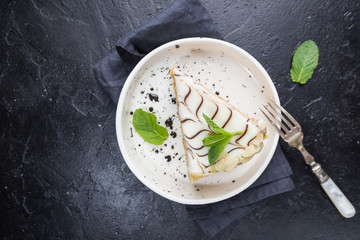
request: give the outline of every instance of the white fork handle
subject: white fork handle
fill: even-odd
[[[333,181],[331,178],[327,178],[329,179],[322,183],[321,184],[321,185],[335,206],[341,214],[342,216],[346,218],[350,218],[354,216],[356,212],[354,207],[343,193]]]

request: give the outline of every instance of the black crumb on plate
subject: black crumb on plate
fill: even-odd
[[[173,129],[173,122],[171,118],[170,117],[165,121],[165,125],[171,129]]]
[[[168,155],[164,157],[166,161],[166,162],[170,162],[171,161],[171,157],[172,156]]]

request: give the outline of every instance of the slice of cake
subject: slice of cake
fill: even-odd
[[[261,150],[266,132],[265,124],[262,119],[256,120],[247,116],[239,110],[200,84],[195,82],[194,79],[188,76],[175,67],[169,72],[173,79],[182,131],[183,143],[187,157],[188,174],[191,181],[195,181],[203,177],[219,172],[232,170],[237,166],[251,159],[253,155]],[[233,136],[216,162],[211,165],[208,158],[209,147],[205,147],[202,140],[214,133],[204,118],[203,114],[207,115],[211,120],[223,129],[229,132],[242,132],[242,134]]]

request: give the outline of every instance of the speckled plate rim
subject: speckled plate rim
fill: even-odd
[[[126,94],[130,88],[136,76],[143,66],[156,55],[165,49],[177,45],[181,45],[187,43],[193,43],[200,44],[205,42],[224,46],[232,49],[254,64],[258,70],[262,73],[269,85],[272,96],[275,102],[280,103],[278,94],[273,82],[267,72],[259,62],[252,56],[249,53],[237,46],[228,42],[216,39],[199,37],[194,37],[192,38],[186,38],[172,41],[160,46],[149,53],[137,64],[128,77],[122,89],[119,99],[117,107],[115,123],[116,125],[116,134],[120,150],[127,165],[132,172],[143,184],[156,193],[168,199],[182,204],[197,205],[213,203],[221,201],[233,197],[246,189],[257,180],[267,167],[274,154],[279,139],[279,135],[276,131],[274,134],[274,141],[269,143],[272,144],[268,155],[264,162],[251,178],[242,186],[232,191],[215,198],[197,199],[191,199],[181,198],[160,190],[157,186],[146,179],[142,178],[141,174],[137,168],[133,163],[125,145],[122,128],[123,122],[124,107],[126,100]]]

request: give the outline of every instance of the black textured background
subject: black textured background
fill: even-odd
[[[183,206],[169,201],[152,192],[137,180],[121,158],[115,135],[115,108],[94,78],[91,66],[114,50],[115,41],[169,5],[169,0],[87,1],[59,1],[31,0],[27,1],[1,1],[0,82],[0,189],[1,239],[202,239],[201,232],[188,217]],[[204,4],[227,41],[234,43],[247,51],[261,62],[274,81],[283,105],[299,120],[305,133],[305,145],[353,203],[360,213],[360,93],[359,87],[360,67],[360,2],[356,0],[338,1],[280,1],[215,1],[205,0]],[[294,171],[295,190],[272,198],[264,205],[228,227],[213,239],[360,239],[360,220],[359,213],[351,219],[344,219],[336,210],[306,166],[299,153],[282,142],[280,143]],[[288,78],[292,54],[299,44],[308,39],[314,40],[320,48],[319,65],[312,79],[304,86],[292,83]]]

